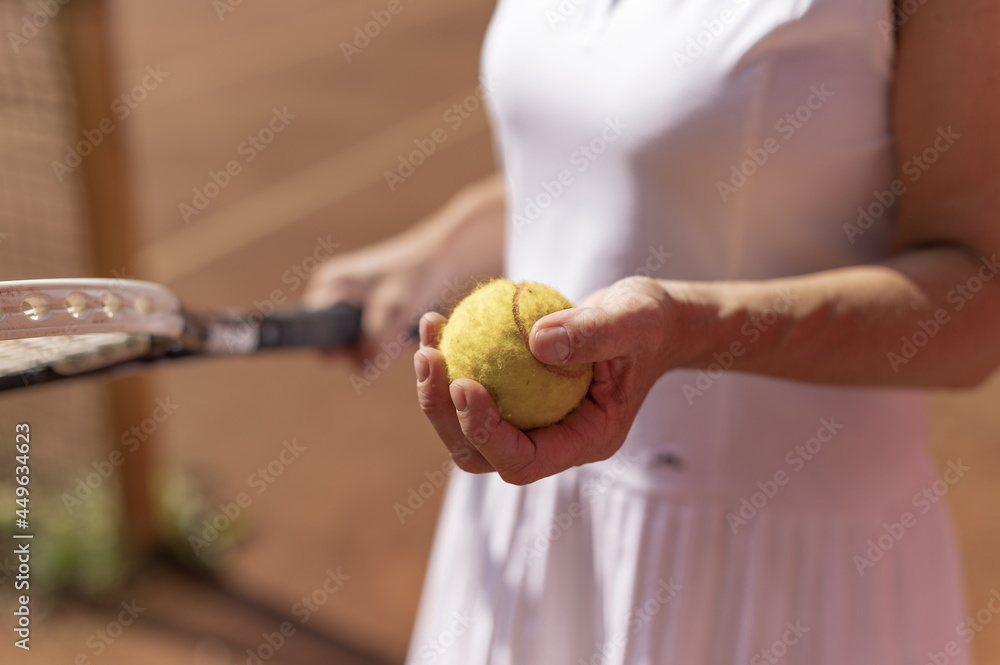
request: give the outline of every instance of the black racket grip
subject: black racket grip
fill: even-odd
[[[354,345],[360,337],[362,309],[348,303],[339,303],[327,309],[315,311],[305,311],[279,312],[264,319],[260,325],[258,349],[309,347],[327,349],[346,348]]]

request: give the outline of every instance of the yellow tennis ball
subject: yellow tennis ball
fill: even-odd
[[[497,279],[479,286],[456,307],[441,334],[439,346],[447,364],[449,381],[464,378],[475,380],[486,388],[496,403],[502,418],[522,431],[550,425],[560,421],[580,403],[587,393],[593,376],[593,365],[553,366],[543,364],[530,353],[528,335],[537,320],[550,313],[573,307],[572,303],[553,288],[534,282],[514,283],[505,279]]]

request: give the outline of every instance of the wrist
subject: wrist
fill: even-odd
[[[664,363],[667,370],[678,368],[694,369],[707,367],[716,355],[728,352],[742,354],[739,349],[729,349],[738,337],[727,334],[726,311],[733,310],[733,305],[725,301],[731,290],[716,283],[695,282],[668,280],[657,280],[667,295],[665,307],[667,313],[666,338],[664,342]]]

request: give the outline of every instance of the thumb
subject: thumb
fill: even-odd
[[[654,338],[662,339],[662,330],[657,330],[648,317],[639,312],[614,306],[603,305],[568,309],[553,313],[538,320],[534,326],[529,337],[529,346],[534,356],[542,363],[553,365],[569,365],[596,362],[633,354],[648,349]]]

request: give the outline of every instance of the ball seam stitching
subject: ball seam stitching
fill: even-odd
[[[512,313],[516,326],[530,355],[531,353],[529,339],[529,333],[522,319],[520,311],[520,302],[521,294],[525,287],[523,281],[515,285],[515,290],[512,300]],[[548,365],[535,359],[541,366],[551,373],[568,378],[580,378],[585,374],[586,370],[582,369],[574,371],[564,367]]]

